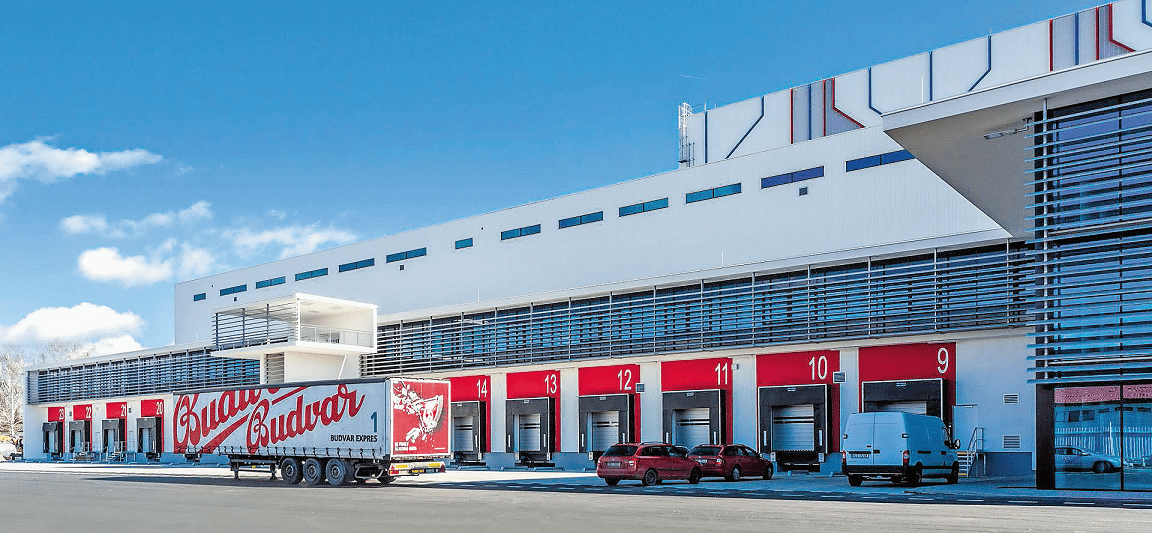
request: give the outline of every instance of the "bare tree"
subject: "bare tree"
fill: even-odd
[[[8,435],[15,439],[19,439],[23,431],[23,421],[22,416],[26,398],[25,366],[35,365],[64,360],[86,357],[92,354],[92,347],[78,343],[57,341],[27,349],[13,346],[0,346],[0,435]]]

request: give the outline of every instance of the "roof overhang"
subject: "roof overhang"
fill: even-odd
[[[885,114],[883,118],[884,131],[936,174],[1014,236],[1027,237],[1032,227],[1025,219],[1031,191],[1028,177],[1033,139],[1025,128],[1034,115],[1045,108],[1057,108],[1145,89],[1152,87],[1152,50],[1135,52]]]
[[[232,358],[260,360],[264,355],[275,354],[283,354],[287,356],[299,354],[304,355],[318,355],[336,357],[358,356],[374,352],[373,348],[355,345],[293,340],[283,342],[260,344],[211,352],[212,356]]]

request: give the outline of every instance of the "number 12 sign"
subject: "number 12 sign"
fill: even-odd
[[[611,365],[613,366],[590,367],[579,368],[578,377],[578,387],[579,395],[631,394],[636,392],[635,387],[639,379],[640,370],[639,365]]]

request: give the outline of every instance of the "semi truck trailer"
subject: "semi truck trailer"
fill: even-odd
[[[374,479],[386,484],[401,476],[443,472],[450,455],[450,385],[449,381],[392,378],[291,383],[205,390],[176,393],[171,411],[173,450],[192,458],[205,454],[225,455],[235,476],[242,471],[268,471],[274,479],[277,472],[285,483],[315,485],[326,482],[334,486]]]

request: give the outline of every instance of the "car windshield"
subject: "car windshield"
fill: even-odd
[[[697,446],[691,450],[690,455],[709,456],[715,456],[719,454],[721,447],[719,446]]]
[[[637,450],[637,446],[625,445],[613,445],[606,450],[602,455],[606,457],[623,456],[633,456]]]

